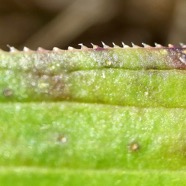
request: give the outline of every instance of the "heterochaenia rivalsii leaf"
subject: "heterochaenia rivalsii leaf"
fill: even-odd
[[[127,48],[125,44],[123,48],[116,47],[112,48],[107,46],[101,47],[95,46],[91,49],[84,47],[80,50],[70,48],[66,51],[54,48],[53,52],[42,49],[31,51],[26,48],[22,53],[11,48],[11,52],[0,51],[0,106],[0,182],[4,185],[26,185],[27,181],[32,185],[114,185],[186,185],[186,71],[186,50],[185,46],[178,48],[172,46],[168,47],[137,47]]]

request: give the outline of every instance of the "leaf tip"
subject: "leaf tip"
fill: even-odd
[[[77,44],[81,47],[81,49],[85,50],[89,48],[87,47],[82,43],[79,43],[81,44]]]
[[[104,49],[108,49],[111,48],[107,45],[102,41],[103,42],[101,42]]]
[[[123,42],[122,43],[123,48],[131,48]]]
[[[153,48],[151,46],[145,43],[142,43],[143,47],[146,48]]]

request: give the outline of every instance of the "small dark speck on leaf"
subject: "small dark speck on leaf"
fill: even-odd
[[[3,95],[6,97],[11,97],[13,94],[13,90],[9,88],[7,88],[3,90]]]
[[[63,135],[61,135],[57,137],[57,141],[60,143],[66,143],[67,142],[67,138]]]
[[[139,150],[140,148],[139,144],[137,142],[133,142],[129,144],[129,149],[131,152],[135,152]]]

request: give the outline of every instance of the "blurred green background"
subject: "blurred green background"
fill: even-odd
[[[102,41],[111,46],[113,42],[121,46],[121,40],[130,46],[132,42],[139,45],[143,42],[152,45],[156,42],[165,45],[169,43],[177,45],[181,42],[186,42],[186,26],[185,22],[186,16],[186,0],[0,0],[0,49],[9,50],[7,45],[14,46],[19,49],[21,49],[26,46],[32,49],[36,49],[39,47],[50,49],[54,47],[59,47],[65,49],[69,46],[71,46],[79,48],[78,43],[83,43],[89,47],[91,42],[100,46]]]

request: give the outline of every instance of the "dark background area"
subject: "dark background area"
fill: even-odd
[[[54,46],[65,49],[69,46],[71,46],[79,48],[78,44],[82,43],[88,46],[92,43],[100,45],[102,41],[111,46],[113,42],[120,46],[122,42],[131,46],[131,42],[141,46],[142,41],[143,42],[153,46],[155,42],[164,45],[166,45],[170,43],[175,45],[186,42],[186,0],[0,0],[0,49],[8,50],[7,45],[21,49],[26,46],[32,49],[37,49],[38,47],[42,47],[46,49],[52,49]]]

